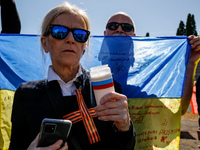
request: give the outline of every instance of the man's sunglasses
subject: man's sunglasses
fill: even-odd
[[[45,36],[47,36],[50,32],[51,34],[51,36],[56,39],[62,39],[66,38],[70,31],[72,32],[74,38],[77,42],[84,43],[86,42],[90,34],[90,31],[84,30],[85,29],[75,28],[69,28],[65,26],[59,25],[55,25],[56,24],[52,25],[49,25],[49,26],[46,31],[44,35]]]
[[[112,23],[108,23],[106,27],[106,29],[113,30],[117,30],[119,26],[120,25],[123,31],[128,32],[133,31],[134,33],[134,29],[133,25],[127,23],[123,23],[111,22]]]

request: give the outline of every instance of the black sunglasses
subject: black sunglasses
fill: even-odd
[[[46,31],[44,35],[45,36],[47,36],[50,32],[51,34],[51,36],[56,39],[62,39],[66,38],[70,31],[72,32],[74,38],[77,42],[84,43],[86,42],[90,34],[90,31],[84,30],[85,29],[75,28],[69,28],[65,26],[59,25],[55,25],[56,24],[52,25],[49,25],[49,26]]]
[[[113,30],[117,30],[119,26],[120,25],[123,31],[128,32],[133,31],[134,33],[134,29],[133,25],[132,25],[128,23],[124,23],[110,22],[112,23],[108,23],[106,27],[106,29]]]

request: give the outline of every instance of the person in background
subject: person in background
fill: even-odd
[[[61,5],[56,7],[49,11],[43,20],[41,38],[42,51],[50,54],[52,65],[49,66],[48,75],[47,79],[22,83],[15,92],[11,119],[12,123],[11,141],[9,149],[11,150],[16,149],[24,150],[28,148],[28,150],[40,149],[63,150],[112,150],[133,150],[135,143],[135,132],[132,121],[130,118],[129,113],[127,99],[125,95],[114,92],[106,94],[100,101],[100,105],[96,105],[96,103],[90,79],[89,72],[82,67],[80,60],[88,46],[90,31],[90,26],[89,19],[85,12],[75,6],[66,2]],[[79,114],[88,115],[91,123],[86,124],[83,120],[88,120],[82,117],[82,118],[76,122],[73,123],[69,136],[65,144],[61,149],[62,140],[60,140],[48,147],[41,148],[37,148],[37,146],[41,122],[44,118],[67,119],[67,116],[81,111],[83,106],[85,110],[94,111],[94,116],[93,117],[84,112]],[[93,130],[87,130],[92,126]]]
[[[182,107],[182,115],[184,115],[185,114],[190,103],[191,98],[193,89],[194,76],[196,68],[197,65],[200,58],[200,37],[198,36],[191,35],[187,38],[191,41],[189,42],[191,45],[191,52],[188,64],[186,70],[186,75],[183,92],[182,101],[181,99]],[[134,22],[130,16],[124,12],[117,12],[108,19],[104,33],[105,36],[112,36],[116,35],[127,36],[135,36],[135,26]]]
[[[197,109],[199,116],[200,114],[200,75],[197,79],[196,83],[195,81],[196,89],[196,95]],[[198,120],[199,128],[197,132],[198,138],[199,141],[200,139],[200,116]],[[199,149],[200,147],[200,145],[198,144]]]
[[[1,10],[1,19],[2,29],[1,33],[10,33],[19,34],[21,29],[21,24],[19,16],[14,0],[0,0]]]
[[[200,114],[200,76],[199,76],[196,82],[196,96],[197,106],[198,110],[197,108],[198,111],[199,116]],[[199,131],[200,129],[200,116],[198,121],[199,125]]]

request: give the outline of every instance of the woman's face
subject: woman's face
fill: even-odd
[[[79,62],[83,54],[83,52],[86,47],[86,43],[81,43],[76,41],[73,36],[72,32],[69,32],[69,33],[66,38],[62,39],[56,39],[51,36],[51,34],[50,34],[42,40],[41,38],[45,52],[48,53],[49,51],[51,59],[53,67],[77,67],[79,64]],[[71,28],[76,28],[85,29],[85,25],[83,21],[77,16],[76,15],[63,13],[64,14],[60,14],[51,24],[53,24],[62,25]]]

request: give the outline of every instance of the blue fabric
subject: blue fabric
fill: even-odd
[[[186,66],[188,62],[191,47],[186,36],[174,37],[160,37],[154,38],[148,37],[118,37],[90,36],[90,45],[86,52],[81,60],[83,67],[89,70],[92,67],[107,64],[110,66],[114,79],[121,84],[123,92],[128,98],[163,97],[181,97],[182,95]],[[43,55],[46,60],[45,62],[41,52],[40,43],[40,36],[34,35],[24,35],[0,34],[0,89],[16,90],[20,83],[32,80],[42,79],[46,78],[48,65],[51,63],[48,54]]]

